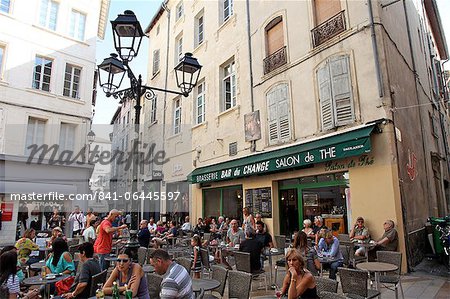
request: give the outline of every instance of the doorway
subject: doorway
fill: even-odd
[[[280,221],[280,232],[282,235],[291,236],[294,232],[299,230],[299,223],[298,200],[298,192],[296,187],[291,189],[280,190]]]

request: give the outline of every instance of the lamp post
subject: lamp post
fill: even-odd
[[[151,101],[155,96],[155,91],[167,92],[187,97],[197,83],[202,66],[198,62],[190,53],[186,53],[175,68],[177,85],[181,91],[168,90],[151,86],[142,85],[142,75],[136,77],[129,65],[133,58],[137,56],[142,40],[145,35],[138,20],[132,11],[126,10],[123,14],[119,14],[115,20],[111,21],[113,33],[114,44],[117,54],[113,53],[98,66],[99,83],[107,97],[120,98],[122,104],[128,100],[134,100],[135,117],[134,140],[132,149],[133,153],[133,172],[132,193],[137,192],[138,170],[139,158],[139,144],[141,101],[142,96]],[[119,90],[126,73],[128,77],[130,86],[125,89]],[[132,200],[132,210],[137,211],[133,206],[136,201]]]

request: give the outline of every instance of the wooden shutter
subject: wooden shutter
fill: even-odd
[[[267,31],[267,42],[268,56],[272,54],[284,46],[283,24],[281,17],[280,17],[275,20],[276,24],[274,25],[269,24],[269,26],[271,26]]]
[[[335,126],[344,125],[353,122],[354,119],[353,104],[351,89],[351,81],[349,69],[349,56],[338,56],[330,59],[330,71],[332,90],[334,109]]]
[[[340,0],[314,0],[316,23],[316,25],[318,25],[324,22],[341,11]]]
[[[275,87],[267,94],[268,110],[268,118],[269,140],[269,144],[275,144],[282,141],[289,140],[291,137],[290,122],[290,118],[288,96],[288,89],[287,84],[283,84]]]
[[[326,130],[330,129],[334,127],[334,122],[332,105],[331,98],[332,100],[331,89],[330,75],[329,66],[328,62],[318,69],[317,74],[317,78],[319,89],[319,101],[321,113],[321,118],[322,130]]]

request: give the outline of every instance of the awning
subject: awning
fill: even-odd
[[[342,132],[337,132],[331,136],[329,135],[310,141],[300,143],[268,152],[260,153],[245,157],[195,169],[188,177],[190,183],[205,183],[232,179],[242,177],[265,174],[282,171],[294,168],[303,167],[314,164],[359,155],[370,152],[371,148],[370,136],[377,124],[372,123]]]

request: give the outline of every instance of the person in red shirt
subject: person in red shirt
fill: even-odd
[[[122,213],[114,208],[110,212],[107,218],[102,221],[99,227],[98,231],[98,235],[96,240],[94,244],[94,251],[98,256],[101,269],[103,270],[107,269],[108,265],[105,261],[105,257],[110,254],[112,247],[112,241],[113,233],[120,230],[127,228],[126,223],[118,227],[113,227],[112,222]]]

